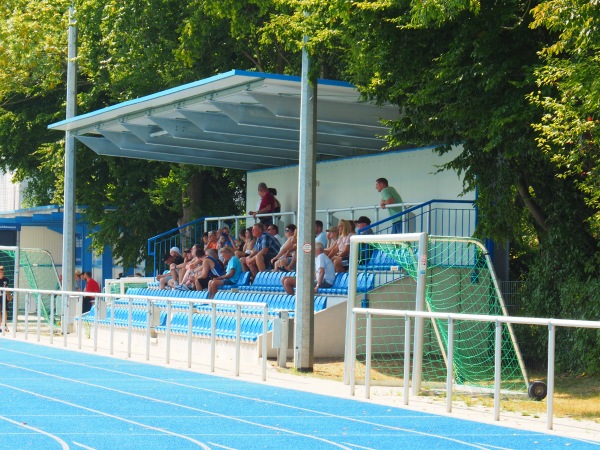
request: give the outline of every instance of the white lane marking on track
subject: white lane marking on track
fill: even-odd
[[[87,368],[91,368],[102,371],[119,374],[141,379],[150,380],[158,382],[221,395],[287,408],[316,414],[328,417],[351,421],[352,422],[376,426],[396,431],[402,431],[412,434],[444,440],[461,444],[482,450],[489,450],[487,447],[442,435],[436,435],[431,433],[418,431],[411,429],[393,426],[370,421],[313,410],[292,405],[286,404],[250,397],[204,388],[179,383],[130,373],[101,367],[54,358],[39,355],[12,349],[11,350],[0,348],[2,350],[39,358]],[[50,377],[55,375],[48,374]]]
[[[484,447],[491,449],[508,450],[515,450],[511,448],[500,447],[496,446],[493,446],[489,444],[484,444],[482,443],[478,445],[486,446]]]
[[[206,450],[210,450],[210,448],[201,442],[187,436],[176,433],[163,429],[144,424],[117,416],[70,402],[48,396],[35,392],[0,383],[0,386],[37,397],[63,404],[76,408],[82,409],[93,413],[128,423],[145,428],[150,429],[187,440],[196,444]]]
[[[79,443],[75,441],[73,441],[73,444],[79,447],[83,448],[87,450],[96,450],[95,448],[87,446],[83,444]]]
[[[333,441],[313,435],[306,434],[283,428],[257,423],[244,419],[184,405],[152,397],[145,396],[129,392],[98,385],[91,383],[34,370],[5,363],[0,363],[0,365],[63,380],[109,391],[158,403],[203,413],[209,415],[276,431],[281,431],[292,435],[304,437],[322,442],[347,450],[351,449]],[[8,388],[27,393],[86,410],[96,412],[103,415],[139,425],[137,422],[85,407],[30,391],[28,391],[0,383],[0,385]],[[191,440],[193,440],[184,435],[180,435],[163,429],[148,426],[146,427]],[[207,447],[198,442],[207,449]]]
[[[345,444],[356,448],[367,450],[377,450],[370,447],[365,447],[354,444],[348,443]]]
[[[216,447],[222,448],[228,450],[237,450],[234,448],[228,447],[214,443],[210,442],[207,443]]]
[[[0,416],[0,420],[4,420],[8,422],[27,429],[31,430],[49,437],[57,442],[61,445],[62,449],[67,450],[70,448],[67,442],[66,442],[59,437],[55,435],[49,433],[37,428],[28,425],[21,422],[15,421],[4,416]]]

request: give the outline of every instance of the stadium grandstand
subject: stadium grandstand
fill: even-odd
[[[473,198],[462,197],[462,179],[454,173],[436,171],[459,153],[459,147],[439,157],[431,147],[382,151],[387,130],[381,120],[397,118],[398,110],[388,105],[378,106],[362,100],[354,87],[342,82],[318,81],[318,115],[312,167],[307,170],[298,138],[302,132],[300,112],[300,78],[277,75],[234,71],[53,124],[49,128],[73,133],[79,141],[101,155],[129,157],[243,169],[246,173],[248,212],[260,202],[255,187],[262,183],[277,189],[281,212],[201,218],[148,239],[148,254],[154,258],[154,275],[163,272],[162,258],[172,248],[184,249],[202,241],[202,234],[228,227],[233,237],[258,220],[268,218],[282,230],[291,223],[299,226],[297,273],[260,271],[253,280],[247,273],[234,285],[219,290],[214,300],[245,303],[241,310],[222,305],[216,312],[208,302],[208,291],[160,290],[155,279],[119,279],[103,276],[106,292],[122,295],[122,299],[94,308],[83,319],[81,324],[127,328],[131,332],[158,340],[172,333],[205,343],[214,334],[226,346],[239,333],[250,359],[275,356],[273,333],[283,312],[288,314],[294,322],[295,349],[309,341],[309,361],[314,357],[342,357],[346,353],[349,298],[360,296],[365,306],[380,293],[411,278],[411,263],[399,262],[392,252],[376,247],[361,253],[359,269],[337,272],[332,286],[312,293],[314,221],[319,219],[327,230],[342,221],[354,221],[365,215],[371,223],[359,233],[425,233],[431,236],[472,237],[478,219]],[[385,176],[402,197],[402,202],[383,208],[374,181]],[[505,251],[486,242],[486,253],[497,267],[485,269],[493,277],[505,277]],[[473,284],[477,284],[481,261],[468,255],[458,258],[459,271],[468,272]],[[282,276],[298,276],[297,295],[286,294],[281,283]],[[268,305],[267,335],[253,304]],[[160,296],[184,298],[181,304],[160,301]],[[431,336],[429,342],[443,345],[443,340]],[[264,339],[270,342],[265,356],[262,344]],[[303,339],[307,326],[311,338]],[[296,359],[300,353],[287,350]],[[437,351],[432,359],[444,357]],[[493,284],[488,276],[485,285]]]

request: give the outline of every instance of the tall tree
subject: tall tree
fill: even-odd
[[[268,16],[264,7],[258,8],[259,14],[223,15],[218,2],[206,2],[170,0],[137,0],[125,4],[109,0],[81,0],[76,3],[76,18],[79,31],[78,54],[79,73],[78,102],[79,114],[87,112],[231,69],[239,64],[248,69],[256,68],[256,61],[277,61],[276,48],[243,38],[254,20],[261,24]],[[2,169],[16,171],[16,179],[29,181],[28,200],[30,205],[62,203],[63,175],[62,135],[47,130],[47,124],[63,119],[65,89],[68,12],[71,1],[55,0],[9,0],[0,6],[0,105],[0,165]],[[147,238],[187,220],[203,215],[228,214],[242,210],[242,172],[98,156],[82,145],[77,152],[77,202],[87,206],[87,218],[95,228],[94,247],[99,252],[107,245],[113,246],[115,255],[126,265],[133,265],[143,258]],[[240,19],[247,21],[240,34],[232,37],[233,24]],[[270,63],[260,66],[260,70],[272,70],[275,66]]]
[[[465,191],[476,191],[480,217],[477,236],[513,242],[514,269],[523,270],[528,285],[526,314],[575,318],[596,317],[600,311],[598,209],[598,148],[596,143],[598,106],[598,1],[570,0],[531,1],[381,0],[346,2],[305,1],[291,20],[277,18],[279,34],[310,37],[309,49],[317,57],[324,50],[346,49],[342,65],[346,79],[355,83],[366,97],[399,105],[402,118],[390,124],[389,147],[437,144],[436,152],[444,153],[452,146],[463,146],[460,155],[442,168],[464,173]],[[560,349],[565,367],[600,371],[597,338],[588,336],[566,339]],[[590,360],[585,354],[598,355]]]

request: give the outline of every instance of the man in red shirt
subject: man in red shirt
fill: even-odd
[[[264,182],[260,182],[258,186],[258,192],[261,199],[258,211],[249,211],[249,215],[251,215],[256,219],[256,214],[263,214],[275,212],[276,204],[275,198],[271,192],[270,193],[267,186]],[[267,216],[265,217],[259,217],[260,222],[264,225],[271,225],[273,222],[273,216]]]
[[[99,284],[93,279],[90,271],[82,273],[82,277],[86,284],[83,292],[100,293],[101,291]],[[90,311],[91,308],[95,301],[95,297],[84,297],[83,299],[82,312],[84,313]]]

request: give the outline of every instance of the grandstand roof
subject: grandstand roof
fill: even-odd
[[[105,155],[249,170],[257,170],[297,164],[299,156],[300,77],[233,70],[222,74],[88,113],[49,125],[50,129],[72,132],[78,140],[99,154]],[[388,128],[381,124],[381,119],[395,119],[399,115],[397,107],[387,106],[380,107],[363,100],[354,86],[346,82],[319,80],[318,85],[317,161],[380,152],[385,143],[382,137],[386,135]]]

